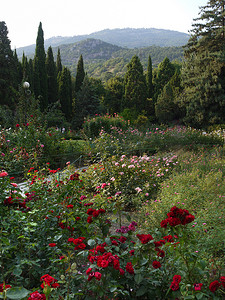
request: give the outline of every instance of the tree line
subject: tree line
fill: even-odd
[[[225,101],[225,43],[224,39],[225,25],[224,1],[220,0],[215,1],[209,0],[206,6],[200,8],[200,17],[195,20],[188,43],[184,48],[184,59],[183,63],[171,62],[167,57],[153,70],[151,57],[149,54],[147,71],[145,72],[138,56],[134,55],[127,66],[127,70],[124,76],[115,76],[104,83],[99,79],[90,77],[85,73],[82,54],[77,64],[76,77],[71,76],[70,70],[61,64],[60,49],[55,63],[52,48],[48,48],[47,55],[44,49],[44,36],[41,22],[38,29],[34,59],[28,60],[23,54],[22,63],[18,60],[16,52],[11,50],[7,34],[7,28],[5,22],[0,22],[0,103],[1,107],[0,114],[1,122],[3,123],[2,112],[3,108],[16,112],[19,92],[18,87],[24,81],[29,81],[34,99],[38,99],[39,106],[42,113],[46,113],[54,105],[58,105],[57,113],[75,129],[81,127],[86,117],[101,113],[119,113],[129,120],[142,122],[147,121],[163,123],[177,122],[196,127],[204,127],[211,125],[224,123]]]

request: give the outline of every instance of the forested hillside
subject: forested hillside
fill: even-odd
[[[46,51],[49,46],[56,47],[67,44],[71,44],[76,43],[80,41],[85,40],[90,38],[99,39],[105,42],[116,45],[122,47],[135,48],[139,48],[151,46],[159,46],[163,47],[174,46],[182,46],[186,44],[189,38],[189,35],[181,32],[163,29],[149,28],[141,28],[137,29],[131,28],[127,28],[123,29],[107,29],[89,34],[90,35],[79,35],[71,37],[65,37],[59,36],[50,38],[45,40],[45,45]],[[23,52],[28,56],[34,54],[35,48],[35,44],[17,49],[17,53],[20,58],[23,54]]]
[[[38,30],[34,57],[29,57],[24,52],[22,59],[18,59],[18,52],[11,49],[6,23],[0,21],[0,121],[6,127],[15,126],[16,120],[26,122],[28,110],[34,105],[42,117],[44,116],[49,126],[60,125],[76,129],[80,129],[87,117],[102,113],[119,114],[136,125],[151,122],[162,124],[178,123],[200,128],[223,124],[225,119],[225,88],[224,39],[225,35],[224,2],[210,0],[208,5],[201,8],[200,17],[194,21],[192,33],[185,47],[165,47],[153,46],[129,49],[97,39],[89,38],[80,42],[54,47],[49,47],[47,51],[41,21]],[[22,89],[24,81],[29,83],[29,91]],[[112,40],[114,31],[110,31]],[[108,30],[102,32],[103,37]]]
[[[110,78],[117,75],[124,75],[126,71],[126,66],[134,55],[137,55],[140,59],[143,65],[144,70],[147,70],[147,64],[149,55],[151,55],[153,67],[156,68],[161,61],[167,56],[171,61],[176,60],[181,62],[183,58],[183,51],[182,47],[167,47],[153,46],[141,48],[129,49],[120,47],[95,39],[88,39],[74,44],[64,45],[57,47],[53,47],[53,51],[55,58],[59,47],[63,65],[67,66],[74,77],[76,73],[76,65],[81,54],[82,54],[86,71],[89,76],[99,78],[105,81]]]

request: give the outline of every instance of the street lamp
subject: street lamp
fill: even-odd
[[[23,86],[24,90],[27,95],[30,95],[31,91],[29,89],[30,85],[29,82],[25,81],[24,83],[23,81]]]

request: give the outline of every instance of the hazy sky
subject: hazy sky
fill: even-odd
[[[90,33],[105,29],[124,28],[154,28],[169,29],[188,33],[194,18],[198,17],[199,7],[207,4],[207,0],[78,0],[39,0],[35,1],[27,0],[8,0],[2,2],[0,8],[0,21],[5,21],[9,32],[8,36],[11,41],[11,45],[12,49],[36,43],[37,32],[40,21],[42,23],[42,27],[44,31],[44,38],[47,39],[54,36],[71,36]]]

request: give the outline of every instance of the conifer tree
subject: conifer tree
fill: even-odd
[[[41,93],[40,84],[40,78],[39,67],[38,58],[39,57],[35,56],[33,62],[33,88],[34,94],[36,98],[40,98],[39,97]],[[42,107],[43,109],[43,106]]]
[[[72,113],[72,93],[71,74],[67,67],[63,67],[63,69],[61,73],[59,73],[58,80],[58,84],[59,94],[58,94],[61,106],[62,111],[64,114],[67,120],[70,120]]]
[[[10,41],[8,38],[8,30],[5,22],[1,20],[0,25],[0,104],[5,104],[10,106],[12,103],[12,88],[14,85],[14,73],[15,61],[13,55],[13,51],[11,50]]]
[[[83,63],[83,59],[82,55],[81,55],[78,61],[77,68],[75,83],[75,92],[77,93],[81,88],[85,75],[84,67]]]
[[[14,85],[15,89],[18,89],[19,84],[21,84],[23,77],[22,69],[22,65],[18,58],[16,50],[16,48],[13,53],[14,63],[14,69],[13,67],[14,73]]]
[[[47,77],[45,61],[46,61],[46,56],[44,46],[44,35],[42,27],[42,23],[40,22],[36,41],[36,45],[34,61],[34,84],[35,84],[34,88],[35,96],[38,97],[40,96],[40,106],[42,111],[46,108],[48,104],[47,93]]]
[[[62,68],[61,57],[60,50],[58,47],[57,58],[56,62],[56,66],[57,76],[61,71],[62,73]]]
[[[99,95],[96,86],[91,78],[89,78],[86,74],[82,85],[81,88],[77,94],[75,102],[75,113],[73,121],[73,124],[77,127],[81,127],[83,123],[85,117],[90,116],[92,116],[98,113],[99,113],[100,107]]]
[[[154,84],[155,89],[154,94],[154,101],[157,102],[157,99],[161,92],[162,92],[163,88],[169,81],[171,79],[175,72],[175,68],[173,64],[170,61],[168,57],[164,57],[166,58],[159,64],[157,71],[157,73]]]
[[[118,113],[122,111],[123,100],[124,90],[124,82],[123,78],[117,76],[110,79],[106,82],[106,94],[104,98],[104,105],[107,109],[108,113],[112,114],[114,113]]]
[[[191,31],[191,36],[185,50],[185,60],[182,69],[182,82],[184,89],[179,101],[180,105],[185,111],[184,122],[189,125],[198,127],[202,127],[210,124],[223,123],[225,120],[225,39],[225,0],[208,0],[207,5],[200,7],[200,17],[194,20],[193,28]]]
[[[57,84],[57,80],[56,67],[53,54],[52,48],[51,45],[48,49],[47,53],[46,62],[46,68],[48,84],[48,103],[52,103],[57,101],[57,88],[58,90]]]
[[[150,54],[148,60],[147,72],[146,76],[147,92],[147,96],[148,98],[152,98],[153,96],[153,85],[152,68],[152,62]]]
[[[146,79],[143,73],[143,69],[142,65],[138,56],[134,55],[131,60],[130,62],[127,66],[127,71],[124,78],[125,96],[125,105],[124,103],[125,108],[133,109],[138,112],[142,112],[141,111],[146,109],[147,89],[146,83]]]

